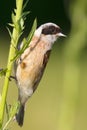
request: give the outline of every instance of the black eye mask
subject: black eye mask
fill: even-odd
[[[61,29],[57,27],[53,26],[48,26],[42,30],[42,34],[47,35],[51,35],[49,34],[53,35],[61,32]]]

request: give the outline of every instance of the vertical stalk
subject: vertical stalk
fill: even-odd
[[[1,130],[4,118],[5,104],[7,95],[9,82],[9,78],[11,74],[12,67],[13,63],[12,59],[14,58],[15,54],[15,48],[17,45],[18,40],[20,31],[20,27],[18,23],[18,21],[20,18],[22,11],[23,4],[23,0],[16,0],[16,9],[17,7],[15,18],[17,26],[17,28],[14,27],[13,29],[11,43],[9,53],[7,65],[7,70],[6,74],[3,88],[2,93],[2,97],[0,109],[0,128]]]

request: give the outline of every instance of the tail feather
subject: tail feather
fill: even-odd
[[[23,125],[24,117],[24,106],[22,104],[19,109],[19,111],[16,115],[16,118],[18,125],[22,126]]]

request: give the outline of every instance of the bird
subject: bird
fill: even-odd
[[[30,98],[37,88],[42,77],[47,64],[49,59],[53,44],[57,41],[58,38],[62,36],[62,37],[66,37],[67,36],[63,34],[60,27],[57,25],[53,23],[49,22],[49,23],[42,24],[41,26],[37,28],[35,32],[29,45],[21,55],[19,59],[17,59],[16,64],[16,69],[15,73],[17,82],[18,90],[18,100],[20,103],[20,107],[18,111],[18,113],[16,113],[16,119],[19,126],[23,126],[24,118],[25,109],[25,105],[28,99]],[[23,44],[23,42],[20,46],[20,50],[22,48]]]

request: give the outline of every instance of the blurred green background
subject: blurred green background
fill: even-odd
[[[53,22],[59,25],[67,36],[67,38],[62,38],[54,45],[50,59],[45,71],[45,73],[40,83],[38,88],[34,94],[28,102],[26,106],[24,125],[21,129],[16,122],[13,121],[9,127],[13,130],[17,130],[22,129],[23,130],[27,129],[34,130],[87,130],[87,39],[86,41],[87,33],[87,0],[53,0],[55,1],[49,0],[39,0],[35,1],[33,0],[28,3],[26,10],[30,10],[31,12],[26,21],[26,27],[25,31],[24,36],[26,36],[30,28],[35,17],[37,17],[38,21],[38,26],[44,23],[49,22]],[[11,0],[5,1],[6,0],[1,0],[0,7],[0,67],[6,67],[7,60],[9,48],[10,38],[6,29],[7,23],[11,22],[11,13],[15,5],[15,0]],[[9,104],[13,104],[17,99],[17,89],[16,85],[13,80],[10,84],[8,94],[8,99],[7,99]],[[0,78],[0,93],[2,88],[4,78]]]

